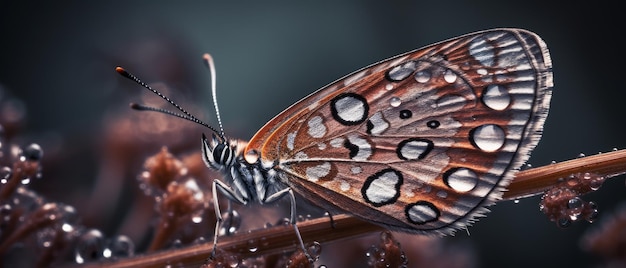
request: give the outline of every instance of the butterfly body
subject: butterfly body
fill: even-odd
[[[517,169],[527,160],[530,150],[537,144],[548,110],[552,84],[551,62],[544,42],[534,33],[517,29],[493,29],[456,38],[397,56],[357,71],[315,92],[284,111],[264,126],[237,155],[237,168],[225,171],[238,192],[247,191],[263,204],[269,194],[289,187],[312,202],[330,210],[344,211],[394,230],[417,233],[449,234],[473,222],[475,218],[487,211],[485,207],[497,200]]]

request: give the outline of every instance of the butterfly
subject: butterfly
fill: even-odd
[[[295,192],[318,206],[331,211],[342,211],[392,230],[413,233],[446,235],[467,227],[489,211],[486,207],[498,200],[518,169],[529,157],[531,151],[539,142],[548,112],[553,84],[551,60],[545,43],[537,34],[521,29],[493,29],[464,35],[392,57],[354,72],[318,90],[289,107],[267,123],[248,142],[227,138],[224,134],[215,95],[215,75],[212,58],[206,54],[205,59],[212,73],[213,100],[218,118],[219,131],[191,115],[167,98],[141,82],[133,75],[118,67],[118,72],[160,95],[184,113],[179,114],[145,106],[133,105],[138,110],[156,110],[178,116],[206,126],[213,131],[212,139],[202,135],[202,157],[207,166],[222,172],[224,178],[213,180],[213,194],[216,201],[218,193],[239,204],[268,204],[287,197],[291,203],[291,221],[303,250],[304,245],[296,224]],[[217,219],[214,248],[217,244],[218,231],[222,218],[218,202],[214,202]]]

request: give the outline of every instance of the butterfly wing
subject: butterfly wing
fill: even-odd
[[[462,36],[399,55],[357,71],[313,93],[282,112],[263,127],[249,142],[244,153],[258,155],[263,163],[274,166],[282,181],[309,200],[328,209],[338,209],[395,230],[410,232],[449,234],[470,224],[487,210],[486,206],[499,199],[515,172],[528,158],[530,152],[538,143],[549,106],[552,84],[551,64],[546,44],[535,34],[521,29],[495,29]]]

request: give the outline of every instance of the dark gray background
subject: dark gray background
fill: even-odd
[[[107,3],[77,1],[64,5],[56,3],[0,3],[0,84],[10,93],[24,101],[28,110],[28,123],[23,131],[28,137],[24,142],[45,142],[45,138],[54,137],[66,141],[65,146],[71,146],[71,139],[97,140],[103,117],[107,112],[127,105],[128,84],[112,70],[119,64],[139,75],[147,82],[165,81],[186,91],[187,100],[207,108],[200,116],[214,123],[208,95],[209,78],[200,56],[209,51],[217,61],[217,83],[223,121],[228,135],[243,138],[251,137],[259,127],[292,103],[330,82],[361,67],[397,54],[461,34],[495,27],[515,27],[529,29],[539,34],[547,43],[553,59],[555,85],[552,103],[543,138],[530,160],[534,167],[572,158],[581,153],[590,154],[624,147],[624,56],[623,29],[616,13],[620,8],[597,1],[585,3],[551,4],[546,1],[413,1],[318,2],[306,4],[287,2],[255,2],[235,4],[190,2],[181,4],[140,1]],[[579,249],[580,233],[599,224],[576,223],[566,229],[559,229],[538,211],[538,196],[515,204],[505,201],[492,208],[493,212],[472,227],[470,238],[462,231],[452,240],[475,245],[479,267],[565,266],[589,267],[598,260]],[[598,193],[586,198],[599,203],[601,215],[607,215],[616,209],[625,192],[623,177],[609,181]],[[85,149],[73,164],[88,167],[67,173],[88,182],[93,175],[94,158],[98,153],[96,146]],[[51,177],[33,183],[44,190],[47,184],[63,184]],[[56,200],[73,203],[58,193],[50,193]]]

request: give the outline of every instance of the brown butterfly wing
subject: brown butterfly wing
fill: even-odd
[[[447,234],[464,227],[486,211],[485,207],[500,197],[513,174],[528,158],[539,139],[548,110],[552,84],[551,62],[544,42],[536,34],[520,29],[496,29],[466,35],[403,54],[367,67],[330,84],[296,103],[266,124],[250,141],[244,152],[259,154],[264,163],[274,165],[283,181],[310,201],[329,209],[339,209],[392,229],[410,232]]]

